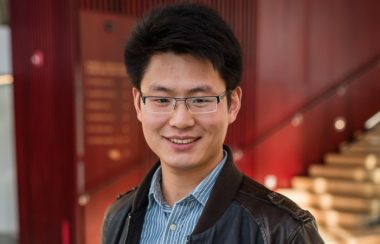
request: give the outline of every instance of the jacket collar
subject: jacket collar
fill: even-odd
[[[221,216],[225,211],[233,200],[239,188],[242,181],[243,175],[234,164],[231,149],[225,145],[223,147],[227,152],[227,161],[223,167],[217,179],[201,216],[192,234],[196,234],[201,232],[212,226]],[[148,197],[151,180],[155,172],[160,164],[159,160],[146,175],[136,193],[136,196],[132,205],[132,212],[145,211],[148,204]]]
[[[224,145],[224,149],[228,152],[227,158],[227,162],[225,164],[216,181],[209,198],[197,224],[192,234],[200,233],[212,226],[223,214],[233,200],[241,184],[243,178],[243,174],[238,170],[233,161],[232,152],[228,146]]]

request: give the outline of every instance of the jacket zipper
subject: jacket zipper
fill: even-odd
[[[124,240],[125,241],[121,242],[127,244],[128,235],[130,226],[131,218],[132,218],[131,214],[129,214],[126,221],[126,232]]]

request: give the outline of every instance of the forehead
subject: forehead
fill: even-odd
[[[152,56],[142,79],[141,84],[141,89],[144,91],[155,91],[155,90],[181,93],[182,92],[191,92],[189,91],[198,92],[222,92],[225,88],[225,82],[209,60],[192,56],[188,54],[176,54],[169,52],[167,53],[160,53]]]

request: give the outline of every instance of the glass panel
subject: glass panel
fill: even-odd
[[[9,244],[16,242],[18,231],[18,207],[17,198],[16,175],[16,169],[14,151],[14,131],[13,108],[13,88],[11,72],[10,49],[10,32],[8,26],[0,26],[0,54],[0,243]],[[3,21],[3,13],[4,1],[0,1],[1,15],[1,21]]]

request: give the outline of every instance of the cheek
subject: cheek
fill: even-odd
[[[141,121],[144,132],[144,133],[147,132],[151,131],[151,133],[153,132],[158,133],[158,130],[164,126],[167,121],[167,119],[162,117],[158,115],[147,113],[141,113]]]
[[[142,129],[144,137],[146,142],[151,148],[155,148],[158,142],[159,129],[155,127],[157,125],[143,118],[142,119]]]
[[[228,119],[225,115],[221,116],[217,116],[213,115],[215,116],[206,116],[201,119],[198,120],[198,124],[202,126],[206,132],[207,131],[215,135],[218,134],[223,135],[226,133],[228,125]]]

